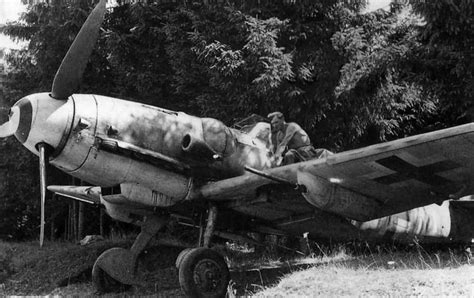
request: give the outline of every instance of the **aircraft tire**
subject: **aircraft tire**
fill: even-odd
[[[185,255],[187,255],[190,251],[194,250],[191,248],[187,248],[183,250],[182,250],[178,256],[176,260],[176,262],[175,264],[177,269],[179,269],[183,259]]]
[[[125,285],[114,279],[110,276],[96,263],[95,263],[92,270],[92,282],[97,292],[100,293],[121,292],[126,291],[130,289],[131,285]]]
[[[190,250],[187,254],[183,255],[179,268],[179,279],[180,285],[185,294],[190,297],[225,297],[230,277],[228,267],[222,256],[214,250],[207,248],[195,248]]]

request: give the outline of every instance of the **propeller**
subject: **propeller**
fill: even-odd
[[[66,100],[78,87],[90,56],[95,45],[99,32],[100,26],[103,21],[106,10],[106,0],[100,0],[86,20],[80,30],[65,56],[56,74],[52,85],[51,96],[44,97],[41,93],[28,96],[21,99],[10,109],[8,121],[0,125],[0,138],[8,137],[14,135],[27,148],[36,153],[35,147],[39,155],[41,210],[40,237],[40,246],[42,247],[44,243],[45,209],[45,202],[47,187],[47,166],[49,162],[49,154],[54,149],[52,144],[47,144],[45,140],[41,140],[41,133],[51,137],[48,131],[42,131],[39,135],[39,129],[49,126],[43,124],[48,121],[49,116],[56,111],[59,106],[57,100]],[[39,137],[40,139],[39,144],[37,144]]]
[[[78,87],[90,56],[97,40],[101,23],[103,22],[106,10],[106,0],[101,0],[93,10],[84,23],[65,56],[54,78],[52,86],[51,95],[54,99],[63,100],[68,98]],[[45,143],[38,144],[39,157],[41,209],[40,238],[40,247],[42,247],[44,242],[45,210],[45,202],[47,187],[47,166],[49,162],[49,154],[51,147]],[[16,130],[15,125],[15,119],[11,118],[7,123],[9,129],[5,128],[6,133]],[[2,135],[2,129],[0,126],[0,138]]]
[[[62,61],[62,62],[55,76],[52,87],[51,96],[56,99],[60,100],[67,99],[78,87],[90,56],[95,45],[99,32],[100,26],[104,18],[106,10],[106,0],[100,0],[86,20]]]
[[[37,150],[39,155],[41,210],[40,237],[40,248],[44,243],[45,209],[45,202],[47,187],[47,166],[49,162],[49,154],[53,149],[52,144],[47,144],[44,139],[38,144],[29,144],[28,142],[38,142],[38,129],[58,107],[56,100],[66,100],[76,90],[80,83],[88,61],[97,40],[101,24],[104,20],[106,9],[106,0],[100,0],[87,18],[62,61],[60,66],[56,72],[52,86],[50,97],[41,97],[41,94],[35,94],[24,98],[20,100],[10,109],[8,121],[0,125],[0,138],[9,137],[15,135],[20,142],[27,147],[33,145]],[[32,132],[34,124],[37,132]],[[40,105],[38,101],[42,101]],[[41,132],[46,134],[49,132]]]
[[[40,231],[40,247],[44,246],[43,245],[44,239],[45,214],[45,203],[47,183],[47,174],[46,169],[49,162],[49,153],[48,155],[49,146],[45,143],[40,143],[38,146],[39,156],[39,160],[40,182],[40,202],[41,208]]]

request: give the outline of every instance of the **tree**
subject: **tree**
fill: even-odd
[[[394,9],[390,12],[380,11],[355,17],[351,26],[336,33],[332,39],[334,47],[346,58],[346,62],[342,67],[339,82],[335,89],[336,99],[335,104],[339,106],[341,120],[336,122],[344,123],[345,129],[337,126],[337,130],[345,132],[344,140],[347,144],[368,143],[373,143],[417,133],[436,111],[438,97],[413,78],[415,74],[410,70],[410,66],[417,59],[414,51],[419,45],[417,38],[417,25],[420,19],[410,16],[401,18],[401,14],[408,14],[407,10]]]
[[[474,98],[474,33],[473,29],[474,11],[474,2],[466,0],[453,0],[429,1],[411,0],[410,3],[414,11],[422,17],[424,22],[420,29],[418,37],[421,44],[416,50],[418,60],[413,62],[413,67],[419,75],[417,80],[438,95],[440,99],[440,112],[437,118],[440,127],[463,123],[474,120],[472,113]]]

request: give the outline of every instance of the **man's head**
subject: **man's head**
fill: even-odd
[[[267,115],[269,116],[266,116],[270,119],[271,123],[271,128],[272,132],[280,131],[283,130],[285,121],[284,117],[282,113],[277,111],[278,112],[273,112]]]

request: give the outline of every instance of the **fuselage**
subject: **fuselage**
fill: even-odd
[[[267,146],[264,141],[228,127],[220,121],[210,118],[199,118],[187,114],[114,98],[96,95],[74,94],[66,101],[52,99],[48,93],[37,93],[21,99],[16,105],[20,106],[21,114],[20,128],[16,135],[26,148],[38,155],[37,147],[38,143],[47,143],[52,149],[50,163],[67,173],[95,185],[106,187],[118,185],[125,183],[136,184],[177,200],[184,199],[188,194],[195,175],[205,179],[220,179],[245,174],[244,165],[260,169],[271,167]],[[101,150],[100,142],[115,140],[189,164],[192,170],[187,174],[161,168],[139,160]]]

